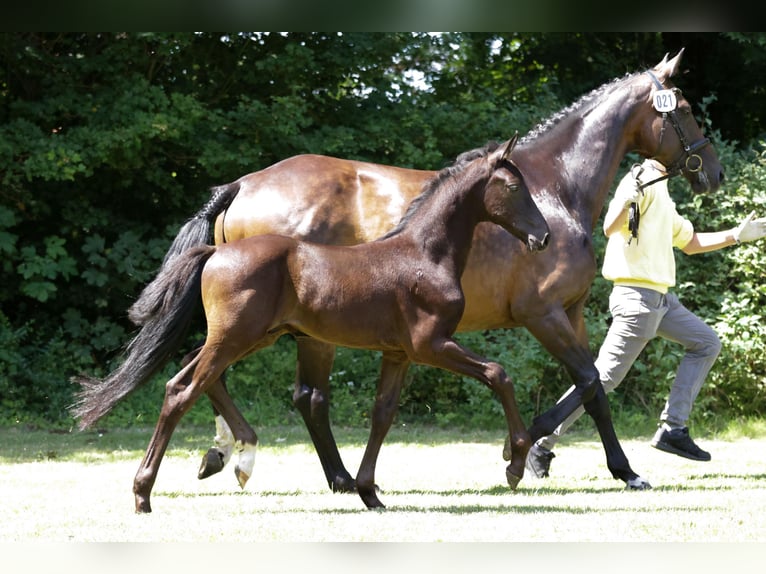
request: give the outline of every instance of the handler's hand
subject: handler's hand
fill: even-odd
[[[628,184],[629,185],[619,185],[615,193],[614,200],[620,203],[626,209],[630,204],[638,201],[639,197],[639,191],[636,186]]]
[[[753,241],[766,236],[766,218],[753,219],[756,211],[752,211],[739,225],[734,231],[733,235],[737,242],[737,243]]]

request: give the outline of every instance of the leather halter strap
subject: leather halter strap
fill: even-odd
[[[668,167],[668,176],[676,175],[684,169],[693,173],[700,171],[704,165],[701,157],[695,152],[710,144],[709,138],[705,137],[691,144],[688,143],[688,139],[685,134],[678,119],[678,115],[676,109],[669,112],[662,112],[663,124],[662,131],[660,137],[660,145],[664,134],[665,122],[669,119],[678,136],[683,149],[681,156]],[[665,88],[652,71],[648,70],[646,72],[652,79],[656,87],[661,90]],[[661,180],[659,179],[644,185],[646,186]]]

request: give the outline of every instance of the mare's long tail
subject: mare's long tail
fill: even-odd
[[[201,293],[200,286],[202,270],[206,261],[216,250],[214,246],[202,245],[185,251],[172,259],[144,290],[141,296],[152,302],[156,311],[143,325],[138,333],[127,346],[125,359],[122,364],[104,379],[82,376],[73,378],[73,382],[81,384],[81,388],[71,409],[73,416],[78,419],[80,428],[84,430],[105,415],[123,398],[134,389],[146,382],[164,366],[181,347],[195,312],[201,305]]]
[[[212,188],[210,200],[189,220],[183,226],[174,240],[165,256],[158,274],[161,274],[170,263],[174,257],[193,247],[207,244],[211,237],[211,227],[217,216],[229,206],[240,189],[239,180],[231,183]],[[143,325],[157,313],[156,299],[147,299],[144,291],[128,310],[128,317],[135,324],[139,326]]]

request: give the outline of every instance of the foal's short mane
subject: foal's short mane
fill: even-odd
[[[599,100],[602,95],[610,91],[623,82],[628,81],[639,75],[640,71],[631,74],[627,74],[621,77],[615,78],[586,94],[570,105],[555,113],[547,119],[543,121],[533,128],[519,140],[519,144],[523,144],[528,143],[550,131],[563,120],[575,112],[579,111],[594,102]]]
[[[500,142],[490,141],[484,147],[478,148],[461,153],[456,159],[453,164],[442,169],[437,174],[427,181],[421,193],[411,201],[410,205],[398,224],[394,228],[379,239],[386,239],[399,233],[405,228],[413,213],[417,211],[419,207],[439,189],[446,181],[450,180],[460,173],[471,163],[478,158],[485,157],[493,152],[500,146]]]

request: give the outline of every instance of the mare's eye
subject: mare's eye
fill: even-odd
[[[516,192],[518,191],[520,187],[518,183],[507,183],[505,186],[508,191],[511,192]]]

